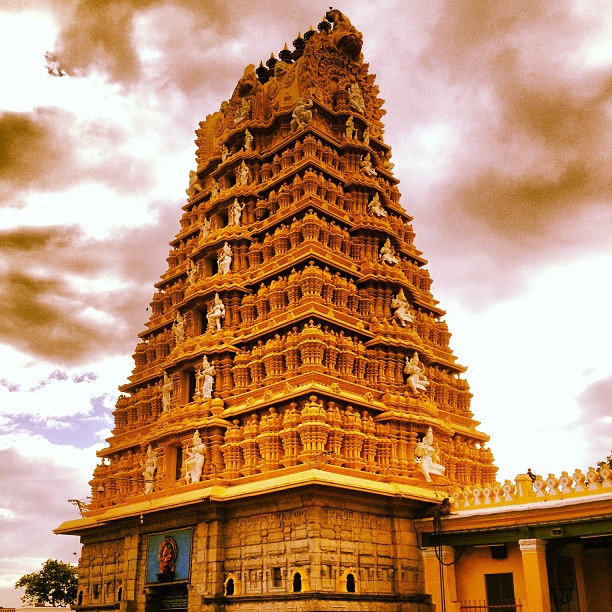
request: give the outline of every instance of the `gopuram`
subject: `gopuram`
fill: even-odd
[[[391,149],[384,140],[382,99],[361,53],[362,36],[340,11],[331,10],[324,21],[260,66],[248,66],[230,98],[197,128],[197,169],[191,171],[184,214],[151,303],[151,314],[134,352],[135,367],[115,406],[114,429],[91,481],[92,498],[79,519],[66,522],[55,532],[82,537],[77,610],[189,611],[306,610],[432,611],[423,575],[423,559],[417,543],[414,520],[431,514],[454,486],[495,482],[496,466],[470,410],[471,393],[451,348],[443,311],[430,292],[431,281],[392,172]]]

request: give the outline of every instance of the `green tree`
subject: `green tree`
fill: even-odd
[[[64,606],[72,604],[76,600],[78,578],[77,569],[71,565],[58,560],[49,559],[44,562],[40,571],[24,575],[15,583],[15,588],[25,588],[25,594],[21,599],[24,603],[41,604],[50,604],[54,606]]]

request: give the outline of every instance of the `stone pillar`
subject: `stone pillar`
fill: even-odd
[[[457,594],[455,570],[455,566],[453,563],[455,556],[455,551],[453,547],[447,546],[443,546],[437,550],[441,553],[442,560],[446,565],[442,566],[439,560],[434,547],[429,547],[422,550],[422,554],[424,563],[425,585],[425,592],[430,595],[436,610],[442,610],[441,587],[441,576],[443,576],[444,584],[444,593],[445,605],[447,612],[459,612],[459,608],[457,600]]]
[[[538,539],[520,539],[519,544],[522,556],[523,570],[525,582],[527,599],[529,612],[551,612],[545,550],[546,541]]]
[[[583,557],[582,548],[584,547],[580,544],[569,544],[565,546],[565,550],[570,554],[573,560],[574,564],[576,582],[579,602],[580,610],[588,610],[583,565],[582,561]]]

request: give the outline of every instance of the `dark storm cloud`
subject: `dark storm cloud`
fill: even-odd
[[[57,363],[73,365],[84,359],[91,360],[100,356],[122,354],[133,349],[137,332],[141,330],[148,317],[146,309],[153,293],[153,284],[165,269],[164,259],[168,251],[167,242],[172,237],[170,229],[178,216],[178,207],[164,205],[159,211],[157,224],[131,229],[124,229],[103,240],[85,239],[77,228],[21,228],[0,232],[0,255],[7,269],[0,279],[0,334],[5,342],[27,354]],[[86,284],[80,288],[78,279],[85,281],[111,279],[108,291],[88,291]],[[85,314],[89,307],[107,316],[88,318]],[[118,282],[122,284],[121,289],[114,286]],[[44,275],[40,270],[44,264]]]

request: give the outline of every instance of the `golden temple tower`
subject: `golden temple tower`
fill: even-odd
[[[431,281],[392,173],[391,149],[383,140],[382,100],[361,54],[362,36],[344,15],[332,9],[320,25],[256,69],[249,65],[230,98],[197,129],[197,170],[192,171],[180,227],[151,303],[152,313],[134,353],[135,366],[114,410],[115,428],[91,481],[92,501],[80,519],[64,523],[56,532],[80,535],[83,544],[77,610],[270,610],[275,603],[290,610],[431,610],[412,519],[431,512],[455,485],[494,483],[496,468],[470,410],[471,393],[449,345],[450,334],[430,289]]]

